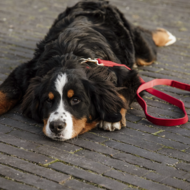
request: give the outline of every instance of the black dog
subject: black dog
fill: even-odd
[[[152,64],[156,59],[157,46],[162,46],[171,44],[175,42],[175,37],[162,28],[154,31],[149,31],[139,27],[135,27],[125,19],[122,13],[115,7],[110,5],[105,1],[82,1],[60,14],[50,29],[44,40],[38,44],[32,60],[17,67],[8,77],[0,87],[0,115],[6,112],[22,100],[22,110],[24,114],[38,121],[44,121],[43,133],[54,140],[66,140],[88,131],[95,127],[99,124],[101,128],[112,131],[121,129],[121,127],[126,126],[125,114],[129,104],[134,100],[136,91],[140,84],[138,73],[134,70],[128,70],[123,67],[114,67],[110,68],[98,66],[92,62],[88,62],[84,63],[84,59],[89,58],[93,59],[98,58],[124,64],[131,68],[135,64],[143,66]]]

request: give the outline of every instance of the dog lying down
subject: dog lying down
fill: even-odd
[[[124,64],[131,68],[135,65],[142,66],[150,65],[156,60],[157,46],[166,46],[174,43],[176,39],[172,34],[163,29],[159,29],[152,31],[132,25],[117,8],[111,5],[106,1],[81,1],[71,8],[67,8],[64,12],[60,14],[53,24],[46,36],[37,46],[33,59],[17,67],[0,86],[0,114],[5,113],[17,104],[21,102],[21,107],[23,114],[44,123],[43,131],[45,135],[55,140],[63,141],[73,138],[94,128],[99,124],[99,127],[109,131],[119,130],[127,125],[125,117],[129,104],[135,99],[136,91],[140,84],[138,73],[132,69],[130,71],[123,67],[106,67],[98,66],[91,62],[84,63],[83,59],[89,58],[93,59],[98,58]]]

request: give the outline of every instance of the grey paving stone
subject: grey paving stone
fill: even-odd
[[[54,189],[58,190],[56,189],[60,190],[64,188],[64,190],[69,190],[69,189],[61,185],[49,180],[29,174],[30,173],[24,173],[14,169],[7,166],[1,165],[0,163],[0,170],[2,175],[9,177],[18,181],[23,182],[30,185],[34,186],[38,188],[50,190]]]
[[[132,122],[136,122],[142,119],[142,118],[135,115],[133,115],[129,113],[127,113],[126,116],[127,121],[131,121]],[[128,122],[127,122],[127,126],[128,126]]]
[[[42,147],[38,147],[35,151],[40,153],[54,157],[63,161],[83,168],[86,169],[96,172],[100,174],[104,173],[106,171],[110,170],[110,167],[108,167],[104,165],[94,161],[87,159],[83,158],[83,157],[68,153],[64,152],[61,152],[60,150],[53,148],[49,149],[49,147],[45,146],[40,146]]]
[[[129,133],[130,135],[135,137],[136,138],[144,139],[148,141],[151,145],[152,142],[155,143],[170,147],[172,147],[176,149],[181,150],[185,147],[184,146],[188,147],[188,145],[185,145],[179,142],[176,142],[174,138],[174,140],[169,139],[165,138],[164,133],[162,136],[162,133],[159,133],[157,137],[157,135],[142,133],[141,131],[130,130]],[[165,130],[165,128],[161,128],[163,129],[157,129],[155,132],[155,133],[160,131],[161,130]],[[167,137],[169,138],[169,136]],[[125,131],[124,132],[125,134]]]
[[[43,134],[39,135],[33,134],[28,132],[16,130],[15,130],[10,133],[8,133],[12,136],[16,136],[14,137],[20,138],[25,140],[34,142],[40,144],[44,144],[55,147],[61,150],[64,150],[70,152],[74,152],[80,149],[81,149],[81,147],[73,145],[70,144],[66,142],[62,142],[54,141],[50,139],[44,135]]]
[[[78,137],[80,138],[78,139],[82,138],[83,139],[87,139],[91,141],[98,142],[100,143],[106,141],[107,139],[108,138],[104,138],[93,133],[93,132],[94,131],[90,132],[84,134]]]
[[[162,148],[164,149],[159,150],[158,152],[165,155],[169,155],[171,157],[183,160],[189,162],[190,162],[190,154],[182,152],[172,149]]]
[[[127,122],[127,127],[138,130],[149,133],[153,133],[157,131],[157,129],[152,127],[149,127],[145,125],[140,124],[145,120],[141,120],[143,121],[139,121],[137,125],[137,123]]]
[[[112,180],[108,178],[104,177],[100,175],[94,174],[96,173],[91,173],[87,171],[83,170],[70,166],[64,164],[59,162],[56,162],[49,166],[52,168],[62,172],[65,173],[72,175],[78,178],[86,180],[86,181],[94,183],[106,188],[109,189],[115,190],[116,189],[121,189],[121,190],[126,188],[126,185],[115,180]]]
[[[6,144],[0,143],[0,152],[2,152],[10,155],[14,155],[20,158],[21,158],[31,161],[38,163],[45,164],[52,161],[54,160],[46,156],[39,154],[23,150],[23,149],[16,148],[12,146]]]
[[[159,162],[170,164],[173,164],[177,162],[177,160],[172,158],[170,158],[166,156],[158,154],[158,153],[147,151],[143,149],[135,147],[134,146],[121,143],[120,143],[113,141],[109,141],[105,142],[106,145],[115,149],[119,150],[136,155],[152,160]]]
[[[25,117],[22,116],[24,115],[20,115],[17,113],[12,113],[12,110],[9,112],[5,115],[4,114],[4,118],[12,118],[10,119],[15,120],[23,123],[27,123],[27,125],[31,125],[41,127],[42,130],[43,124],[37,123],[35,123],[37,122],[29,118]],[[14,108],[19,110],[19,106],[21,105],[19,105]]]
[[[162,145],[152,142],[150,142],[142,138],[147,135],[148,134],[146,134],[142,132],[136,132],[140,135],[139,136],[141,135],[141,139],[140,137],[137,142],[136,137],[133,136],[134,130],[132,130],[128,128],[125,128],[121,130],[123,131],[118,131],[110,132],[108,135],[107,132],[103,132],[99,133],[101,135],[107,137],[105,136],[109,136],[109,139],[113,139],[117,141],[126,143],[132,145],[149,150],[155,151],[161,148],[162,146]]]
[[[180,127],[172,126],[174,127],[166,127],[155,125],[149,122],[150,121],[143,120],[141,121],[137,124],[141,123],[145,125],[146,125],[150,126],[149,125],[157,129],[157,130],[161,129],[159,130],[165,130],[165,131],[173,133],[182,135],[183,136],[188,136],[189,132],[189,130],[185,128],[188,127],[189,123],[184,124]],[[176,140],[175,138],[174,140]]]
[[[59,183],[63,183],[70,179],[71,177],[67,175],[57,172],[54,171],[50,169],[40,166],[34,164],[17,158],[10,156],[5,155],[0,153],[0,163],[14,167],[27,172],[32,173],[36,175],[41,176],[45,178]]]
[[[185,137],[181,135],[172,133],[165,131],[160,135],[165,135],[166,138],[171,139],[175,141],[180,142],[187,145],[190,145],[190,142],[188,137]]]
[[[140,74],[142,75],[149,76],[154,78],[158,78],[165,79],[165,78],[174,80],[174,79],[183,83],[189,83],[190,81],[189,81],[185,79],[181,79],[181,78],[168,75],[158,73],[154,73],[145,71],[141,71]],[[169,112],[166,113],[171,114]]]
[[[39,133],[43,130],[38,127],[33,126],[33,127],[30,126],[26,124],[13,120],[9,118],[0,118],[0,123],[5,125],[9,125],[9,126],[21,129],[27,131],[34,133]]]
[[[131,163],[137,165],[141,166],[139,167],[144,167],[149,169],[155,171],[163,176],[167,177],[168,176],[179,178],[183,178],[187,179],[188,178],[183,176],[186,176],[186,172],[179,170],[176,169],[172,167],[168,166],[164,163],[160,163],[154,162],[151,160],[149,160],[132,155],[124,153],[119,153],[121,154],[115,155],[112,157],[128,162],[126,163]]]
[[[112,178],[117,179],[124,182],[135,185],[135,186],[140,187],[146,189],[148,189],[153,190],[151,189],[158,190],[174,190],[174,188],[165,186],[166,185],[159,184],[155,182],[148,180],[135,176],[129,175],[131,174],[124,173],[117,171],[112,170],[107,172],[103,175],[107,176],[112,177]]]
[[[131,174],[135,175],[142,176],[151,171],[141,168],[138,166],[133,165],[119,160],[113,159],[109,157],[104,156],[104,155],[89,151],[85,150],[82,150],[76,153],[77,154],[83,156],[86,158],[96,161],[97,161],[104,164],[105,165],[109,166],[118,170],[124,171]]]
[[[152,172],[153,173],[149,173],[144,176],[145,177],[148,179],[164,184],[171,186],[175,188],[186,190],[189,190],[190,186],[190,183],[186,182],[185,181],[172,178],[169,174],[168,176],[157,174]]]
[[[18,190],[37,190],[36,188],[26,185],[18,183],[14,181],[5,179],[6,178],[0,177],[0,188],[2,188],[4,190],[12,190],[16,188]]]
[[[190,172],[190,164],[188,163],[178,163],[176,166],[177,168]]]
[[[95,143],[90,141],[88,141],[81,139],[77,139],[75,140],[70,140],[71,143],[90,150],[94,150],[94,151],[110,155],[113,155],[119,153],[119,151],[113,149],[102,145],[100,144]]]
[[[18,138],[8,134],[7,135],[1,134],[0,135],[0,141],[7,144],[11,145],[16,146],[19,148],[23,149],[23,148],[27,150],[31,150],[31,151],[35,150],[36,147],[40,146],[40,144],[37,144],[37,143],[24,140]]]
[[[68,180],[65,184],[65,186],[67,186],[71,188],[75,188],[74,189],[76,188],[82,190],[102,190],[102,188],[99,188],[95,186],[85,183],[86,182],[84,179],[85,182],[78,181],[74,179],[70,179],[72,180]]]
[[[82,159],[79,157],[72,154],[61,151],[57,148],[52,147],[45,145],[41,146],[35,143],[31,143],[27,141],[24,140],[24,141],[17,138],[13,137],[11,135],[3,137],[0,140],[1,142],[1,140],[8,143],[12,143],[13,145],[14,141],[16,145],[22,147],[26,147],[24,148],[32,150],[38,153],[34,154],[30,153],[31,155],[32,156],[28,158],[28,157],[25,156],[25,159],[29,158],[28,159],[30,160],[34,158],[35,159],[40,159],[37,157],[47,158],[49,159],[45,159],[45,162],[42,163],[45,164],[51,161],[52,161],[52,159],[48,158],[50,155],[51,156],[73,164],[78,166],[82,165],[84,168],[93,170],[99,173],[103,173],[104,171],[109,170],[109,168],[103,165],[89,160],[83,159]],[[20,154],[19,153],[17,154],[15,153],[19,158]],[[55,143],[59,143],[61,142],[52,141]],[[45,156],[40,154],[44,154],[47,155],[48,157]]]
[[[8,133],[13,130],[13,129],[14,128],[3,125],[0,124],[0,132],[3,133]]]

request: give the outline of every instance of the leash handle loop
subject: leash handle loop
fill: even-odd
[[[190,90],[190,85],[182,83],[168,79],[156,79],[145,83],[144,83],[138,88],[137,93],[137,100],[143,109],[147,119],[153,123],[154,124],[164,126],[174,126],[184,124],[188,121],[188,116],[186,112],[184,104],[182,101],[175,98],[158,90],[151,88],[157,85],[165,85],[175,87],[183,90],[189,88]],[[184,113],[185,114],[184,117],[175,119],[171,119],[157,118],[152,116],[147,113],[147,105],[143,98],[141,97],[139,93],[144,90],[145,90],[149,93],[163,100],[180,108]]]

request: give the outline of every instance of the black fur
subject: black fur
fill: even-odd
[[[42,121],[56,107],[59,96],[57,95],[55,102],[48,103],[47,98],[48,91],[54,91],[53,84],[57,75],[61,73],[66,73],[69,77],[69,85],[80,91],[79,95],[83,97],[83,104],[74,107],[69,107],[69,99],[67,109],[77,118],[87,117],[90,122],[94,120],[105,120],[113,122],[121,120],[121,116],[119,112],[121,108],[125,108],[134,100],[137,88],[140,84],[138,73],[134,70],[130,71],[123,67],[114,67],[110,68],[102,67],[98,67],[91,63],[80,65],[80,58],[98,58],[124,64],[132,68],[136,58],[141,58],[147,60],[155,59],[156,55],[156,47],[152,39],[150,32],[138,27],[134,27],[125,19],[123,15],[118,9],[111,5],[106,1],[81,1],[71,8],[67,8],[64,12],[60,14],[53,24],[46,36],[37,46],[32,60],[21,65],[13,71],[0,87],[0,91],[4,92],[9,99],[17,99],[22,100],[22,109],[24,114],[38,121]],[[120,99],[119,94],[123,95],[127,101],[127,105]]]

